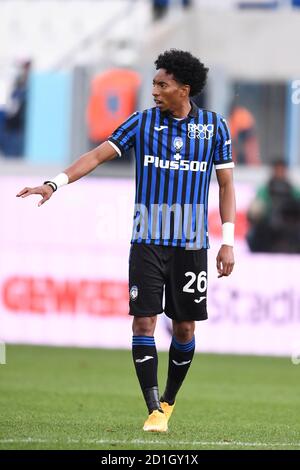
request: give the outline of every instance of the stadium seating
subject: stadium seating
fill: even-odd
[[[126,29],[127,41],[129,33],[139,34],[139,27],[143,28],[149,19],[147,12],[149,6],[147,2],[137,2],[134,9],[132,1],[128,0],[101,1],[83,0],[76,2],[76,8],[74,8],[75,2],[63,0],[46,0],[38,2],[23,1],[13,1],[1,3],[0,25],[1,29],[0,54],[0,62],[7,63],[17,59],[29,58],[33,61],[35,68],[42,69],[54,68],[60,65],[63,58],[71,54],[71,65],[77,61],[92,62],[93,56],[99,59],[106,51],[106,41],[103,41],[103,30],[106,38],[117,37],[119,41]],[[76,53],[83,49],[85,53],[80,56]],[[97,35],[101,31],[101,42]],[[113,27],[116,22],[117,32]]]

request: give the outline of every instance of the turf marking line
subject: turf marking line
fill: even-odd
[[[67,439],[65,444],[80,444],[84,445],[93,444],[136,444],[147,445],[151,444],[168,445],[172,444],[172,446],[181,445],[208,446],[229,446],[252,447],[282,447],[286,446],[293,447],[300,447],[300,443],[282,442],[283,443],[276,442],[272,443],[254,442],[230,441],[169,441],[140,439],[126,440],[93,439],[86,440],[76,439]],[[16,444],[20,443],[37,444],[56,444],[60,445],[65,441],[46,439],[44,439],[28,437],[29,438],[14,438],[0,439],[0,444]]]

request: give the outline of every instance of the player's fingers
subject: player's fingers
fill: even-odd
[[[233,269],[233,267],[234,263],[225,261],[223,261],[220,257],[219,261],[219,265],[220,267],[218,269],[219,276],[217,277],[221,277],[225,276],[226,277],[230,275]],[[218,265],[217,266],[218,268]]]
[[[45,196],[39,201],[38,206],[39,207],[46,202],[49,198],[48,196]]]
[[[223,274],[224,276],[228,276],[228,264],[227,262],[223,262]]]
[[[38,189],[40,188],[27,188],[27,191],[23,194],[20,196],[23,198],[30,196],[28,195],[37,194],[41,194],[40,190]]]
[[[225,265],[224,270],[224,274],[225,276],[229,276],[231,272],[231,263],[229,262],[228,261]]]
[[[231,273],[232,273],[234,265],[234,261],[230,261],[229,263],[228,261],[227,271],[229,276]]]
[[[15,196],[19,197],[24,195],[28,192],[30,188],[24,187],[26,188],[24,188]]]
[[[229,276],[232,272],[234,263],[232,262],[228,262],[224,264],[224,276]]]
[[[35,194],[43,196],[46,193],[40,188],[42,187],[36,187],[34,188],[27,188],[27,192],[21,196],[22,198],[26,197],[30,195],[34,195]]]
[[[232,273],[234,264],[233,262],[230,262],[228,266],[228,275],[230,275]]]
[[[221,258],[218,256],[217,255],[216,261],[216,265],[219,276],[217,277],[222,277],[223,273],[223,268]]]
[[[222,269],[218,269],[218,277],[222,277],[224,274],[223,275],[223,270]]]

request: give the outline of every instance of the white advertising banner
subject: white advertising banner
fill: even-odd
[[[120,348],[129,348],[131,344],[131,318],[128,314],[128,259],[132,222],[134,195],[134,182],[130,180],[87,178],[57,191],[49,202],[38,208],[39,195],[23,199],[16,198],[15,194],[23,187],[41,184],[36,178],[0,177],[0,218],[1,222],[0,239],[0,342],[74,346]],[[300,300],[299,277],[300,256],[250,254],[243,239],[247,228],[245,211],[253,195],[253,190],[249,185],[237,184],[238,219],[237,224],[236,264],[233,274],[228,278],[218,279],[215,264],[216,255],[220,242],[220,224],[218,212],[218,187],[212,183],[210,199],[210,214],[209,219],[211,248],[209,252],[208,310],[209,320],[197,325],[197,350],[205,352],[280,355],[292,355],[300,346]],[[156,333],[156,342],[159,349],[168,349],[170,340],[170,323],[165,317],[161,316]]]

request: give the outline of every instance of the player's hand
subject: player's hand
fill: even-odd
[[[39,201],[38,206],[40,206],[46,202],[48,200],[49,200],[53,193],[54,192],[51,186],[47,184],[42,185],[34,188],[30,188],[26,187],[19,192],[19,193],[15,196],[24,198],[34,194],[42,195],[42,199]]]
[[[229,276],[232,272],[234,265],[234,260],[233,247],[232,247],[228,245],[222,245],[219,251],[216,259],[216,263],[218,274],[218,278],[225,276]]]

